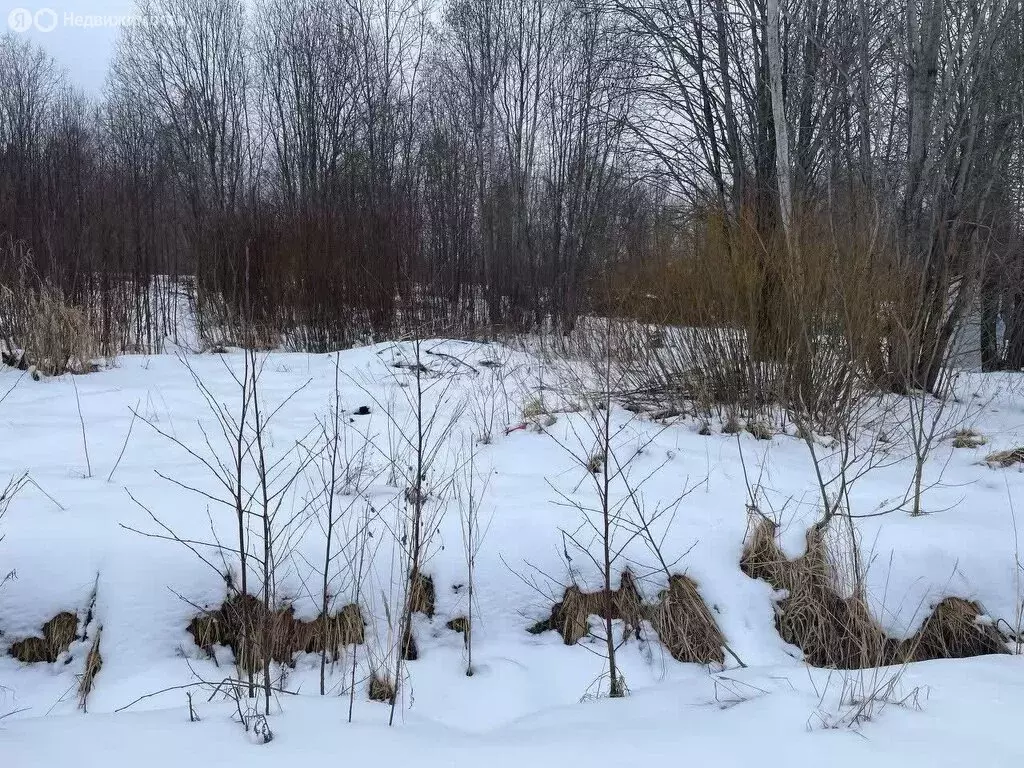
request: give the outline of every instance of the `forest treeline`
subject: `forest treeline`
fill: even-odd
[[[174,326],[179,292],[189,295],[202,330],[227,329],[235,342],[323,350],[428,328],[451,335],[532,331],[568,332],[585,313],[617,314],[656,323],[740,329],[750,359],[800,359],[828,336],[889,388],[932,387],[962,319],[980,314],[982,358],[986,368],[1024,368],[1024,297],[1021,238],[1024,171],[1024,2],[1018,0],[258,0],[139,0],[140,24],[122,29],[103,92],[85,96],[42,48],[10,32],[0,39],[0,248],[6,346],[23,347],[40,300],[68,304],[89,318],[104,353],[156,348]]]

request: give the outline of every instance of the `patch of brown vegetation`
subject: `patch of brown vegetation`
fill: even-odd
[[[589,633],[589,616],[596,615],[604,619],[610,618],[625,621],[627,628],[627,635],[631,631],[635,633],[646,615],[641,596],[631,573],[625,570],[621,577],[619,589],[610,591],[584,592],[574,584],[566,589],[562,600],[554,605],[549,619],[534,626],[530,631],[536,634],[551,629],[559,632],[566,645],[573,645]]]
[[[987,439],[975,430],[971,429],[961,429],[954,433],[952,441],[952,447],[956,449],[972,449],[980,447],[987,443]]]
[[[725,640],[711,612],[700,595],[695,581],[684,575],[671,575],[667,589],[661,592],[659,603],[654,607],[651,618],[652,624],[660,639],[674,659],[680,661],[707,664],[724,662],[723,648]]]
[[[96,677],[102,666],[102,657],[100,653],[100,640],[103,628],[99,626],[86,659],[85,667],[79,683],[78,693],[80,710],[87,711],[88,698],[93,688]]]
[[[368,687],[368,695],[371,700],[383,702],[390,704],[394,702],[396,694],[396,687],[388,678],[373,674],[370,679]]]
[[[406,627],[401,646],[402,658],[407,661],[416,661],[418,658],[418,646],[412,633],[411,627]]]
[[[46,642],[42,638],[36,637],[29,637],[12,644],[9,652],[11,656],[24,663],[31,663],[50,662],[54,660],[50,658]]]
[[[342,648],[348,645],[365,643],[365,624],[359,608],[356,604],[347,604],[337,613],[326,618],[321,616],[312,622],[313,631],[307,646],[312,648],[314,652],[320,652],[325,649],[331,658],[336,658]]]
[[[860,668],[888,663],[892,656],[892,644],[872,618],[862,597],[857,594],[844,599],[834,590],[824,536],[816,527],[809,530],[806,538],[807,552],[794,560],[788,560],[777,545],[775,524],[763,519],[753,530],[740,562],[741,568],[748,576],[766,581],[776,589],[788,591],[788,596],[776,605],[776,627],[783,640],[802,649],[807,662],[813,666],[843,668]]]
[[[265,658],[284,664],[291,664],[296,653],[326,653],[332,660],[337,658],[345,645],[364,643],[364,621],[358,606],[354,604],[345,605],[338,613],[306,622],[296,618],[291,605],[267,613],[261,601],[251,595],[237,595],[227,600],[220,608],[195,616],[187,627],[197,645],[212,656],[214,645],[229,646],[233,651],[239,668],[249,671],[259,671]],[[269,647],[269,654],[264,652],[264,637]]]
[[[551,616],[528,630],[535,634],[550,630],[558,631],[566,645],[575,644],[590,633],[589,617],[595,615],[603,619],[621,620],[626,624],[625,634],[638,637],[642,621],[649,621],[673,658],[681,661],[700,663],[722,662],[724,639],[710,611],[700,596],[696,583],[689,577],[677,574],[670,577],[668,588],[660,593],[659,602],[653,605],[645,604],[632,574],[624,570],[618,590],[610,591],[583,592],[575,584],[566,589],[562,600],[553,606]]]
[[[740,432],[742,428],[739,420],[735,413],[730,413],[722,428],[722,434],[736,434]]]
[[[71,644],[75,640],[78,629],[78,617],[72,612],[60,612],[43,625],[43,636],[46,641],[52,657],[54,658],[67,651]]]
[[[838,594],[830,571],[827,548],[823,534],[814,528],[808,531],[806,553],[795,560],[788,560],[776,542],[776,524],[763,519],[751,532],[740,563],[742,570],[750,577],[764,580],[778,590],[787,590],[788,596],[776,603],[776,626],[781,638],[803,650],[807,664],[819,667],[854,669],[941,658],[954,658],[1006,652],[1004,640],[993,626],[980,624],[981,606],[958,598],[947,598],[938,604],[917,634],[901,641],[888,637],[871,614],[864,596],[857,594],[844,598]]]
[[[900,655],[910,661],[916,661],[943,658],[966,658],[984,655],[1007,653],[1005,639],[995,625],[978,621],[983,614],[980,604],[955,597],[947,597],[936,605],[918,633],[901,644]]]
[[[9,651],[10,655],[26,663],[54,662],[69,649],[70,645],[76,638],[78,627],[78,617],[72,612],[60,612],[42,626],[42,637],[29,637],[13,643]]]
[[[410,575],[409,588],[409,606],[412,613],[419,612],[431,618],[435,615],[436,593],[432,577],[419,572]]]
[[[993,452],[986,457],[985,462],[991,465],[997,465],[1003,468],[1006,468],[1019,463],[1024,463],[1024,447],[1019,447],[1014,449]]]
[[[468,643],[468,639],[470,630],[470,622],[468,618],[464,616],[460,616],[452,619],[445,624],[446,628],[452,631],[461,633],[464,637],[464,643]]]

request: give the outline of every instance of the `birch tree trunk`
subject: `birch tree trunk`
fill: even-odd
[[[779,30],[780,24],[780,15],[779,0],[767,0],[767,22],[766,53],[768,61],[770,94],[775,137],[776,173],[781,219],[787,243],[791,250],[792,189],[790,160],[789,155],[789,140],[784,105],[782,71],[782,56]]]

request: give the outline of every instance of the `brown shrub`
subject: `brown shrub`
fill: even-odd
[[[66,373],[85,373],[95,370],[93,359],[101,355],[96,336],[85,313],[68,302],[61,291],[46,284],[35,298],[29,325],[27,329],[26,348],[29,352],[29,358],[44,374],[55,375]]]

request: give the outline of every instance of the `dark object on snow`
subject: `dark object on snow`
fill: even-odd
[[[55,662],[61,655],[69,650],[71,643],[75,640],[78,626],[77,614],[65,611],[57,614],[42,626],[42,637],[28,637],[12,644],[8,654],[25,663]]]
[[[384,702],[393,703],[396,695],[396,689],[389,679],[380,677],[375,674],[370,678],[369,689],[369,696],[371,700]]]
[[[806,662],[811,666],[844,669],[860,669],[936,659],[963,658],[983,655],[1008,653],[1008,638],[987,618],[980,604],[950,595],[931,607],[931,613],[916,634],[904,639],[890,637],[873,617],[865,599],[857,593],[845,598],[835,590],[829,568],[829,553],[823,532],[814,526],[807,531],[807,552],[795,560],[789,560],[778,546],[776,524],[765,519],[754,529],[745,546],[739,567],[749,576],[765,581],[778,590],[785,590],[789,595],[775,604],[776,627],[783,640],[801,648]]]
[[[415,661],[419,659],[418,647],[414,637],[410,628],[407,627],[404,635],[404,639],[402,643],[402,658],[407,661]]]
[[[435,587],[431,577],[421,573],[410,575],[409,592],[409,606],[411,612],[419,612],[431,618],[435,615],[436,595]]]
[[[370,414],[370,408],[367,406],[360,406],[355,412],[354,411],[355,415],[364,416]]]
[[[397,369],[406,369],[414,372],[425,373],[429,373],[429,369],[421,363],[414,363],[394,362],[393,367]]]
[[[470,622],[468,618],[464,616],[459,616],[447,622],[445,626],[450,630],[464,634],[464,645],[468,646],[470,626]]]
[[[363,643],[365,622],[357,604],[349,604],[324,619],[322,615],[311,621],[296,619],[293,606],[287,605],[268,613],[261,601],[250,595],[236,595],[229,598],[218,608],[205,611],[192,619],[187,628],[199,648],[214,658],[214,646],[226,646],[232,648],[237,666],[247,671],[260,671],[267,655],[280,664],[293,664],[295,653],[326,653],[330,659],[336,660],[345,646]],[[262,627],[269,628],[269,653],[264,653]]]
[[[24,352],[14,353],[4,351],[0,354],[0,358],[4,364],[21,371],[26,371],[30,368]]]

